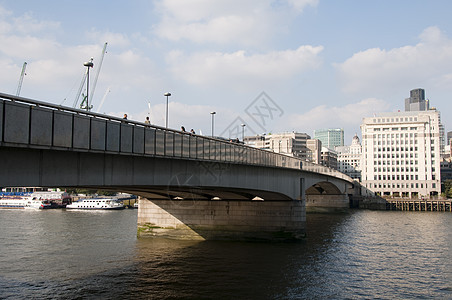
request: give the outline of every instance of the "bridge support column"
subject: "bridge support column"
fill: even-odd
[[[309,214],[309,212],[340,212],[348,210],[350,206],[349,199],[348,195],[344,194],[336,195],[314,195],[306,195],[306,210]]]
[[[305,205],[300,201],[270,201],[196,200],[192,201],[184,200],[151,200],[142,198],[139,203],[138,220],[138,236],[159,236],[180,239],[215,240],[289,240],[299,239],[305,237],[306,222]]]

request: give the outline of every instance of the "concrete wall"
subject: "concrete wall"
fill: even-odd
[[[304,237],[306,227],[305,208],[301,201],[231,201],[223,200],[219,201],[211,200],[184,201],[178,200],[150,200],[142,198],[139,202],[138,221],[138,236],[161,236],[180,239],[219,240],[229,239],[240,240],[282,240],[299,239]]]
[[[347,211],[349,208],[350,202],[349,204],[349,199],[348,195],[327,195],[323,194],[321,195],[306,195],[306,212],[338,212]]]

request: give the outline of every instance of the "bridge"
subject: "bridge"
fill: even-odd
[[[354,193],[353,180],[340,172],[291,157],[219,139],[187,133],[124,119],[0,93],[0,187],[19,187],[32,186],[100,189],[125,192],[140,196],[138,216],[138,236],[155,235],[194,239],[296,239],[304,236],[306,224],[306,206],[345,208],[349,205],[349,195]]]

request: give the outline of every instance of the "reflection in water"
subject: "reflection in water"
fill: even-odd
[[[171,298],[222,299],[240,298],[259,299],[287,299],[364,298],[452,298],[452,213],[355,211],[349,214],[326,215],[318,214],[308,215],[308,236],[305,241],[294,243],[259,243],[168,240],[159,238],[136,238],[136,210],[95,213],[59,211],[20,212],[0,211],[0,297],[103,298],[140,298],[163,299]]]

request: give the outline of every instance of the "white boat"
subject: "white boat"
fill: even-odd
[[[114,210],[123,209],[125,208],[123,204],[116,199],[112,198],[91,198],[87,199],[82,199],[78,201],[72,202],[72,204],[70,204],[66,205],[66,209],[72,209],[95,210]]]
[[[34,192],[29,196],[31,197],[40,200],[48,202],[51,204],[52,208],[62,208],[66,207],[67,204],[71,203],[71,198],[69,194],[65,192],[61,191],[36,191],[38,192]]]
[[[46,209],[51,208],[51,205],[49,201],[43,200],[39,200],[30,196],[28,197],[4,197],[0,199],[0,208],[13,209]]]

